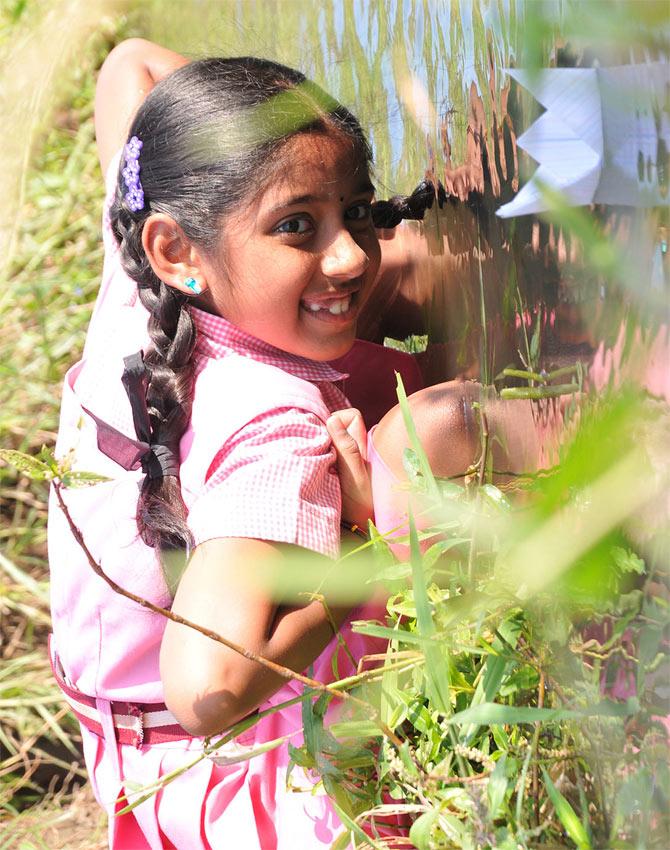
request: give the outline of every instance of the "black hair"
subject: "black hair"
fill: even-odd
[[[150,315],[148,328],[151,344],[144,357],[150,374],[145,395],[151,424],[151,442],[167,445],[179,457],[179,441],[190,419],[194,373],[193,355],[196,333],[187,296],[160,280],[153,271],[142,247],[142,229],[151,213],[166,213],[179,225],[186,237],[206,252],[212,251],[218,242],[225,217],[260,192],[283,166],[280,150],[290,138],[303,133],[334,133],[350,143],[367,170],[371,161],[371,151],[359,123],[352,114],[299,72],[271,61],[244,57],[203,59],[182,67],[157,84],[141,105],[130,127],[129,137],[136,136],[142,141],[139,176],[144,194],[144,207],[136,212],[125,199],[126,187],[122,174],[124,159],[120,164],[115,197],[110,210],[111,226],[120,246],[121,263],[126,273],[137,283],[140,300]],[[137,508],[137,522],[141,539],[160,550],[189,549],[192,542],[178,478],[171,475],[143,480]]]

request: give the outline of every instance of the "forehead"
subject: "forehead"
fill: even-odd
[[[356,192],[368,191],[371,187],[367,162],[359,146],[351,138],[331,134],[309,133],[292,137],[281,149],[273,163],[271,176],[257,197],[258,206],[265,208],[274,206],[293,197],[308,196],[317,196],[326,200],[332,196],[341,196]]]

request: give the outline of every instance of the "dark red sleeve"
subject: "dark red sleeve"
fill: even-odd
[[[396,387],[396,371],[401,375],[407,396],[425,386],[421,373],[415,359],[412,355],[363,340],[356,340],[350,352],[332,363],[335,369],[350,374],[343,384],[343,391],[353,406],[360,410],[368,429],[378,422],[397,402]]]

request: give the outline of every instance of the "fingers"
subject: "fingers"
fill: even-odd
[[[365,528],[368,518],[372,516],[372,497],[370,481],[366,461],[367,432],[360,412],[352,408],[336,412],[328,418],[326,425],[337,455],[337,469],[340,481],[342,494],[342,517]]]
[[[363,461],[367,461],[367,431],[360,411],[354,408],[349,408],[334,412],[327,421],[326,426],[337,451],[347,455],[360,454]]]

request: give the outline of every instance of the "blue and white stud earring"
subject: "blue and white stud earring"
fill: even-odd
[[[188,288],[193,295],[196,296],[202,294],[203,290],[202,286],[198,282],[195,278],[191,276],[185,279],[184,286]]]

